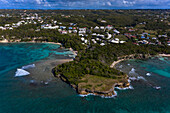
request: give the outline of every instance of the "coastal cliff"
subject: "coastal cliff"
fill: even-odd
[[[62,74],[60,74],[56,75],[55,70],[54,68],[53,71],[53,72],[55,76],[56,77],[60,79],[64,82],[68,84],[74,89],[75,89],[77,93],[83,96],[91,95],[95,95],[105,97],[112,97],[117,96],[116,92],[115,91],[115,87],[124,88],[126,88],[130,86],[130,83],[128,81],[128,76],[126,75],[120,79],[119,80],[117,79],[108,78],[104,77],[101,77],[93,75],[86,75],[79,80],[78,79],[77,84],[73,83],[70,82],[67,77]]]
[[[69,75],[67,72],[63,71],[64,68],[62,67],[63,66],[54,68],[53,71],[54,75],[59,78],[64,82],[65,82],[75,89],[78,94],[85,96],[90,94],[93,95],[98,95],[104,97],[111,97],[116,96],[115,88],[123,89],[126,88],[130,87],[130,83],[128,81],[128,75],[120,72],[114,68],[115,64],[116,64],[124,60],[133,59],[142,59],[151,57],[152,56],[148,54],[142,55],[144,54],[135,54],[131,55],[128,55],[120,57],[118,57],[118,61],[116,61],[107,69],[115,70],[110,73],[114,73],[114,77],[113,75],[107,77],[94,75],[92,74],[88,74],[88,73],[83,76],[80,76],[73,80],[73,78],[72,76],[78,76],[76,73],[71,76],[71,72]],[[88,65],[85,66],[87,67],[83,69],[83,66],[82,68],[86,73],[86,69],[89,71]],[[65,71],[66,70],[71,71],[67,69],[69,67],[66,63]],[[117,73],[122,73],[119,75],[115,75],[115,73],[114,71],[117,71]],[[79,66],[74,70],[77,70]],[[92,68],[91,70],[93,70]],[[94,63],[93,64],[94,66]],[[98,69],[97,70],[98,72]]]

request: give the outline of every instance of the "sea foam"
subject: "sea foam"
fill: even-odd
[[[151,73],[147,73],[146,76],[151,76]]]
[[[29,72],[22,69],[17,69],[16,74],[15,72],[15,77],[25,76],[31,74]]]
[[[133,67],[129,73],[130,74],[135,74],[135,69]]]
[[[146,79],[144,77],[140,76],[139,77],[138,75],[137,80],[142,80],[146,81]]]
[[[145,78],[141,76],[136,76],[138,77],[129,77],[129,80],[135,81],[142,80],[146,81],[146,79]]]
[[[152,87],[155,88],[157,90],[161,89],[161,87],[159,86],[155,86],[157,87]]]
[[[81,97],[94,96],[98,96],[102,98],[113,98],[117,97],[117,93],[118,92],[114,91],[115,95],[109,96],[104,96],[96,95],[92,93],[90,93],[86,95],[79,94],[80,98]]]
[[[124,88],[115,87],[115,89],[121,90],[134,89],[133,86],[129,85],[131,86]]]
[[[123,68],[123,65],[120,65],[119,68]]]
[[[35,68],[35,64],[31,64],[31,65],[22,66],[22,70],[23,69]]]

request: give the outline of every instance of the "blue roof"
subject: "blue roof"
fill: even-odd
[[[141,36],[141,38],[146,38],[143,36]]]
[[[69,29],[72,29],[72,27],[69,27]]]

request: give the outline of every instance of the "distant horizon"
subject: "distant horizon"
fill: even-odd
[[[43,9],[39,8],[31,8],[33,9],[29,8],[5,8],[7,9],[3,8],[0,8],[0,10],[170,10],[170,8],[160,9],[149,8],[147,9],[137,9],[139,8],[134,9],[128,8],[130,9],[122,9],[124,8],[120,9],[122,8],[118,9],[106,9],[108,8],[102,9],[96,9],[90,8],[92,9],[88,8],[87,9],[83,8],[78,8],[70,9],[72,8],[68,9],[56,8]]]
[[[170,0],[106,0],[108,1],[104,0],[0,0],[0,5],[1,5],[0,9],[48,9],[56,9],[54,10],[61,9],[65,10],[78,9],[170,9]]]

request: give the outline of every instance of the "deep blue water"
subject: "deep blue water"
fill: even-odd
[[[72,54],[65,50],[61,50],[58,45],[48,44],[22,44],[0,44],[0,113],[169,113],[170,111],[170,60],[167,58],[156,58],[145,60],[132,60],[123,62],[117,65],[117,68],[127,73],[133,68],[135,68],[135,72],[139,75],[144,77],[146,80],[141,80],[132,82],[133,90],[118,91],[118,97],[114,98],[103,98],[96,96],[90,96],[83,98],[77,95],[75,91],[66,84],[58,79],[53,80],[47,85],[31,85],[25,81],[29,77],[14,77],[17,68],[19,68],[24,65],[31,64],[39,60],[58,59],[68,58],[68,54]],[[161,87],[160,91],[153,88],[154,86],[159,86]],[[146,76],[146,73],[151,73],[151,76]],[[119,68],[120,64],[124,67]]]

